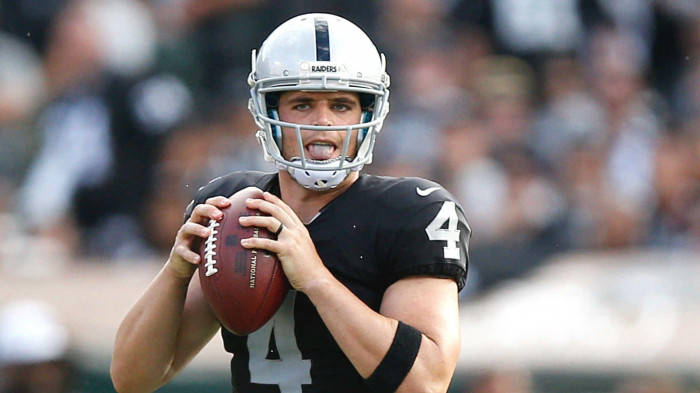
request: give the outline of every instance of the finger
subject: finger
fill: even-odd
[[[199,264],[201,258],[198,254],[191,250],[187,247],[181,244],[176,246],[174,250],[175,254],[183,259],[188,262],[194,264]]]
[[[267,229],[270,233],[274,233],[278,230],[281,223],[277,218],[270,216],[240,216],[239,219],[239,223],[243,226],[247,227],[252,226]]]
[[[181,227],[180,231],[181,237],[187,235],[191,236],[195,236],[203,238],[207,238],[210,235],[211,231],[209,228],[197,223],[193,222],[187,222]]]
[[[220,208],[224,208],[229,206],[231,203],[230,199],[223,196],[214,196],[216,197],[211,197],[207,199],[205,203],[208,204],[216,206]]]
[[[275,240],[271,239],[263,238],[246,238],[241,240],[241,245],[246,248],[251,249],[261,249],[276,253],[280,252],[280,243]]]
[[[288,205],[277,196],[269,192],[263,192],[263,198],[268,201],[279,207],[284,211],[291,217],[299,224],[303,225],[303,224],[296,214],[289,205]]]
[[[215,206],[211,204],[198,204],[194,209],[190,218],[191,221],[199,223],[208,223],[208,220],[211,219],[219,220],[223,217],[223,213]]]
[[[251,209],[256,209],[260,211],[268,214],[276,218],[281,222],[287,226],[291,226],[294,225],[294,221],[289,215],[289,214],[280,207],[270,202],[263,199],[246,199],[246,206]]]

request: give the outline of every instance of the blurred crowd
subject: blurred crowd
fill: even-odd
[[[370,173],[427,177],[440,182],[460,200],[472,225],[470,288],[477,291],[529,270],[551,254],[570,250],[617,249],[629,247],[700,248],[700,4],[695,0],[385,0],[381,1],[151,0],[0,0],[0,222],[8,234],[3,241],[44,247],[68,260],[83,256],[119,260],[167,253],[193,193],[210,179],[236,169],[271,170],[254,138],[255,127],[246,109],[251,52],[277,24],[294,15],[313,11],[337,13],[363,27],[387,56],[388,71],[392,78],[392,110],[378,141]],[[0,251],[0,259],[13,253],[11,244]]]
[[[71,352],[69,331],[63,324],[54,309],[49,305],[41,302],[22,299],[3,304],[0,308],[0,393],[66,393],[77,392],[72,389],[77,371]]]

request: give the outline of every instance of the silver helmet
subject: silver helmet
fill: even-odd
[[[290,19],[273,31],[263,43],[258,54],[254,49],[252,55],[252,70],[248,78],[250,92],[249,109],[259,129],[256,135],[263,148],[266,160],[275,162],[278,169],[287,170],[298,183],[307,188],[320,191],[336,187],[353,171],[358,171],[371,162],[376,135],[380,130],[389,109],[388,103],[390,78],[385,71],[385,60],[365,33],[354,24],[340,17],[329,14],[305,14]],[[273,97],[281,92],[295,90],[329,92],[343,91],[359,93],[363,100],[363,114],[356,124],[336,126],[305,125],[281,121],[278,116]],[[318,161],[305,157],[301,129],[313,131],[332,131],[345,132],[346,136],[341,156],[330,160]],[[282,127],[295,129],[301,157],[284,158],[282,154]],[[358,146],[355,156],[348,151],[353,130],[357,130]]]

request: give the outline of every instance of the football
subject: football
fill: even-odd
[[[224,327],[233,333],[239,335],[246,335],[260,328],[271,318],[281,305],[289,289],[289,284],[276,255],[265,250],[247,249],[239,243],[242,238],[258,237],[275,238],[266,228],[240,226],[239,216],[262,215],[261,211],[248,209],[245,202],[247,198],[262,198],[262,191],[254,187],[248,187],[237,192],[230,197],[231,205],[222,210],[223,217],[220,221],[210,220],[209,227],[211,231],[209,237],[202,242],[200,253],[202,258],[199,267],[199,277],[204,297]]]

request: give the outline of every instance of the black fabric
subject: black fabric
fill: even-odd
[[[378,313],[387,287],[403,278],[418,275],[453,279],[460,290],[465,283],[468,260],[467,247],[470,231],[463,212],[452,196],[437,184],[423,179],[383,177],[361,174],[359,179],[342,194],[327,204],[307,227],[321,260],[333,275],[359,299]],[[368,391],[365,381],[341,350],[308,297],[293,290],[290,294],[291,307],[282,307],[267,325],[248,336],[237,336],[222,328],[222,334],[226,350],[231,353],[232,384],[236,392],[253,393],[279,392],[291,384],[300,385],[302,393],[344,393]],[[229,196],[241,189],[252,185],[280,196],[279,181],[276,173],[235,172],[212,181],[197,193],[193,206],[215,195]],[[426,229],[431,223],[444,221],[444,227],[449,229],[449,220],[435,219],[446,203],[454,205],[450,216],[459,231],[458,259],[445,259],[446,240],[429,240]],[[295,373],[303,373],[303,378],[294,378]],[[266,372],[262,366],[269,366]]]
[[[394,392],[404,380],[406,376],[410,371],[415,361],[421,344],[422,335],[419,331],[411,326],[399,321],[398,326],[392,344],[383,359],[372,374],[365,382],[372,392],[379,393],[383,393]]]

